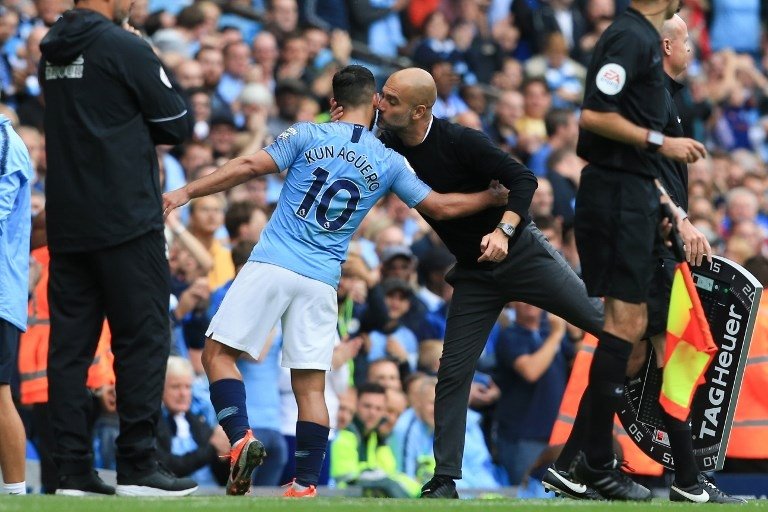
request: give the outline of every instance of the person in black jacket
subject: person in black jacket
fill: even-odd
[[[430,74],[423,70],[410,68],[392,74],[384,85],[379,107],[378,126],[383,129],[382,142],[407,158],[419,178],[436,190],[444,192],[469,192],[483,189],[482,183],[492,179],[500,181],[509,191],[507,206],[494,207],[461,219],[440,220],[424,217],[457,259],[457,263],[447,274],[446,281],[455,288],[448,315],[443,351],[438,374],[435,408],[435,477],[424,486],[421,496],[432,498],[458,498],[453,479],[460,478],[468,400],[475,366],[487,341],[489,333],[506,303],[519,301],[538,306],[591,333],[599,332],[604,321],[600,300],[588,298],[583,284],[567,263],[528,218],[528,210],[537,182],[532,172],[498,147],[483,133],[432,116],[432,107],[436,98],[436,86]]]
[[[189,127],[184,100],[173,88],[164,69],[149,45],[133,32],[119,26],[129,13],[131,0],[81,0],[57,21],[41,43],[42,58],[39,74],[45,100],[45,130],[48,167],[47,184],[47,232],[51,255],[49,291],[51,330],[48,372],[52,423],[56,439],[55,459],[60,475],[60,494],[80,495],[84,493],[115,494],[115,489],[105,484],[93,470],[91,445],[87,426],[90,400],[85,383],[105,314],[112,328],[120,434],[117,440],[117,493],[125,495],[187,495],[197,488],[191,479],[178,479],[158,466],[155,453],[156,431],[166,362],[169,351],[169,270],[165,248],[156,144],[179,144],[188,136]]]

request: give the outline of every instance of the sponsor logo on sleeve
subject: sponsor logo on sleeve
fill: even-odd
[[[599,90],[605,94],[612,96],[618,94],[623,88],[626,83],[626,71],[621,65],[614,63],[609,63],[600,68],[596,76],[596,84]]]
[[[294,127],[289,127],[278,136],[277,139],[281,140],[285,140],[294,135],[298,135],[298,132]]]

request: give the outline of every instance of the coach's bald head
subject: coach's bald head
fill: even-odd
[[[407,144],[410,139],[417,141],[424,139],[418,135],[425,131],[432,117],[432,109],[437,97],[435,81],[427,71],[419,68],[407,68],[391,74],[382,89],[382,93],[379,105],[379,113],[378,124],[381,128],[393,131]]]
[[[673,17],[665,21],[661,28],[662,51],[664,71],[670,76],[675,77],[683,73],[687,68],[689,62],[692,55],[692,51],[689,42],[689,37],[686,22],[676,13]]]
[[[402,91],[404,99],[407,98],[409,104],[413,107],[419,105],[423,105],[430,110],[436,101],[437,93],[435,81],[430,73],[420,68],[407,68],[393,73],[384,86],[388,85],[395,89]]]

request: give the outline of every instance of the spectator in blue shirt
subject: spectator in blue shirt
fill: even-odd
[[[507,471],[511,485],[519,484],[523,476],[547,445],[567,381],[567,360],[573,353],[570,343],[566,337],[566,322],[550,313],[544,321],[543,311],[539,308],[522,303],[515,303],[516,316],[515,323],[502,333],[496,344],[497,372],[494,379],[501,390],[501,397],[495,410],[496,444],[502,464]]]

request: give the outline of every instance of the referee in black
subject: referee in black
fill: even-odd
[[[407,158],[420,178],[438,192],[469,192],[486,189],[490,179],[497,179],[510,191],[507,207],[490,208],[469,217],[446,221],[424,217],[458,260],[445,279],[455,288],[449,311],[436,393],[434,454],[436,461],[435,477],[422,488],[422,498],[458,498],[454,480],[461,478],[468,399],[475,365],[486,343],[490,331],[505,304],[511,301],[522,301],[549,311],[582,329],[594,333],[600,332],[603,323],[602,304],[598,299],[588,299],[584,284],[560,255],[526,216],[537,182],[531,171],[504,152],[482,133],[432,116],[432,107],[436,99],[435,83],[430,74],[420,69],[410,68],[394,73],[385,83],[379,105],[378,126],[383,129],[381,141]]]
[[[585,282],[590,295],[605,297],[605,322],[590,370],[588,388],[584,395],[589,407],[580,407],[577,421],[588,422],[583,450],[573,466],[575,479],[597,491],[605,498],[620,500],[649,500],[651,492],[623,474],[612,450],[613,418],[624,389],[624,378],[632,346],[643,337],[647,326],[647,301],[661,244],[658,228],[661,217],[657,177],[661,176],[662,158],[692,163],[706,154],[703,145],[691,139],[662,135],[669,114],[666,105],[659,32],[665,20],[670,19],[679,8],[680,0],[633,0],[628,10],[613,23],[599,39],[588,71],[577,152],[590,163],[583,171],[576,202],[575,233]]]
[[[664,418],[670,440],[670,445],[675,464],[675,479],[670,489],[670,499],[674,501],[728,503],[744,503],[741,499],[727,495],[700,473],[693,453],[691,427],[688,421],[681,421],[665,413]],[[678,15],[664,22],[661,34],[661,52],[664,71],[666,120],[663,132],[666,136],[679,137],[683,135],[682,122],[673,97],[684,87],[673,78],[684,73],[690,61],[691,53],[686,24]],[[668,193],[673,206],[679,212],[677,228],[684,244],[686,260],[692,265],[700,265],[704,257],[711,257],[711,248],[705,236],[691,224],[686,212],[688,205],[688,172],[686,163],[662,157],[660,180]],[[657,363],[661,367],[663,363],[666,323],[674,270],[677,262],[671,250],[665,246],[660,246],[655,271],[648,294],[648,324],[644,338],[652,341],[657,357]],[[578,491],[577,483],[573,482],[568,472],[574,456],[585,440],[586,432],[581,429],[574,428],[563,450],[554,465],[548,469],[542,481],[547,488],[577,499],[585,498]],[[636,344],[627,372],[631,377],[637,373],[645,359],[646,344]],[[589,407],[587,401],[583,401],[579,408]]]
[[[51,329],[48,368],[51,419],[56,441],[54,456],[60,479],[57,493],[72,495],[116,493],[93,471],[92,442],[88,426],[92,399],[86,387],[86,378],[106,315],[111,329],[120,431],[117,441],[117,494],[140,496],[184,496],[198,488],[193,480],[177,478],[156,464],[156,432],[169,347],[169,316],[170,278],[165,246],[156,144],[179,144],[190,133],[184,99],[175,92],[158,58],[144,40],[119,25],[129,14],[131,0],[76,0],[76,8],[63,14],[41,42],[42,59],[39,74],[45,101],[45,132],[48,169],[46,186],[47,234],[51,256],[49,290]]]

